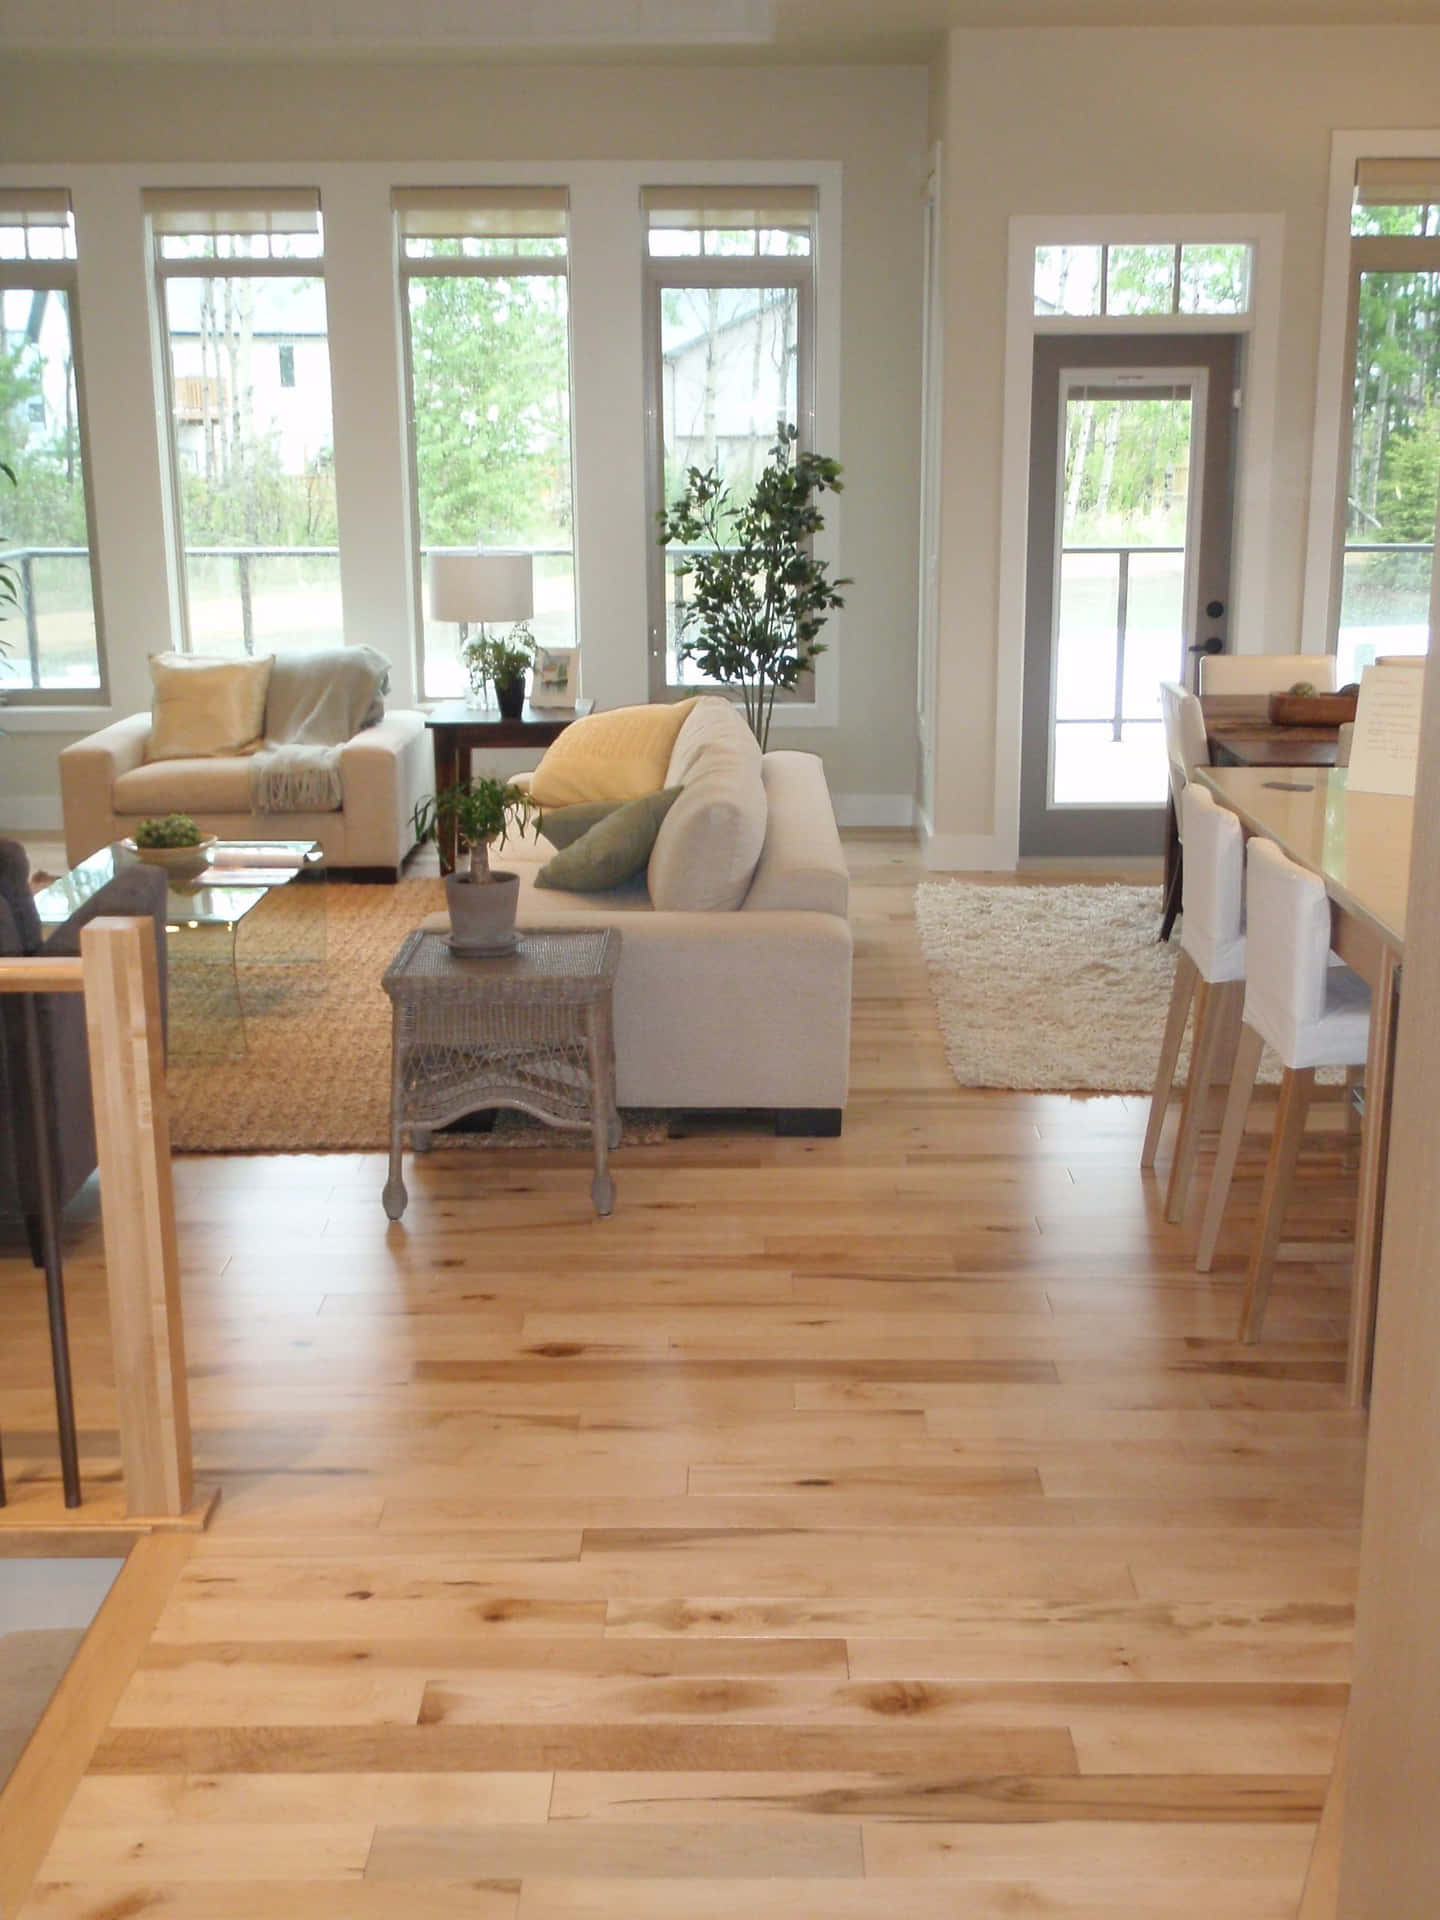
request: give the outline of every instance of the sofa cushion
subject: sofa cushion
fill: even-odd
[[[227,660],[171,653],[153,655],[149,662],[153,688],[152,725],[145,749],[147,761],[164,761],[250,752],[263,734],[266,698],[274,655],[251,659]]]
[[[530,779],[530,792],[542,807],[608,800],[626,801],[657,792],[670,782],[665,778],[677,736],[695,702],[689,700],[678,703],[637,706],[593,713],[568,726],[546,752]]]
[[[169,759],[148,764],[117,775],[112,788],[112,808],[116,815],[147,817],[179,810],[188,814],[247,814],[251,812],[249,757],[231,755],[200,759]]]
[[[767,809],[759,746],[743,721],[724,700],[705,699],[687,721],[672,761],[670,785],[677,770],[683,777],[680,796],[667,815],[657,837],[648,872],[650,894],[656,910],[732,911],[742,906],[765,841]]]
[[[595,823],[586,833],[555,855],[535,876],[536,886],[586,893],[603,892],[620,885],[644,871],[662,823],[680,793],[680,788],[668,788],[620,806]]]

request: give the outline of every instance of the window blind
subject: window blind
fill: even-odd
[[[778,230],[814,234],[818,196],[814,187],[764,187],[728,188],[663,187],[642,189],[642,204],[650,230],[713,231]]]
[[[1414,206],[1440,203],[1440,155],[1406,158],[1382,158],[1364,159],[1358,162],[1356,172],[1355,203],[1361,206]]]
[[[155,234],[165,236],[273,235],[316,234],[320,233],[320,197],[316,189],[174,189],[146,190],[142,200]]]
[[[563,187],[503,188],[404,188],[393,193],[393,204],[403,239],[566,239],[568,223],[568,191]]]
[[[27,228],[50,228],[67,225],[71,216],[71,205],[68,191],[61,189],[29,189],[0,189],[0,226]]]

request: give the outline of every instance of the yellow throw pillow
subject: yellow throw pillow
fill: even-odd
[[[149,658],[153,690],[151,731],[146,747],[146,761],[227,755],[255,751],[263,736],[266,698],[274,655],[234,660],[163,652]]]
[[[673,704],[651,704],[593,713],[568,726],[546,752],[530,781],[531,796],[542,807],[558,807],[596,801],[628,801],[661,791],[664,785],[677,734],[695,702],[693,698]]]

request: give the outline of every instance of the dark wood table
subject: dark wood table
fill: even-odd
[[[543,749],[552,743],[571,723],[592,711],[593,701],[581,700],[572,708],[535,708],[527,703],[518,719],[503,718],[497,710],[475,708],[462,699],[439,702],[426,714],[426,724],[432,734],[437,793],[459,784],[468,771],[467,755],[475,747]],[[453,819],[439,827],[438,842],[442,874],[454,871],[457,855],[457,834]]]
[[[1338,749],[1338,726],[1282,726],[1269,722],[1267,696],[1230,694],[1200,696],[1213,763],[1218,766],[1295,767],[1327,767],[1336,765]]]

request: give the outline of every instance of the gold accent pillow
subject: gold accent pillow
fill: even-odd
[[[568,726],[546,752],[530,780],[531,797],[544,809],[599,801],[628,801],[659,792],[664,785],[677,735],[695,702],[693,698],[672,704],[651,704],[592,713]]]
[[[263,739],[266,698],[274,655],[234,660],[174,653],[153,654],[149,661],[153,689],[151,730],[145,753],[147,761],[252,753]]]

